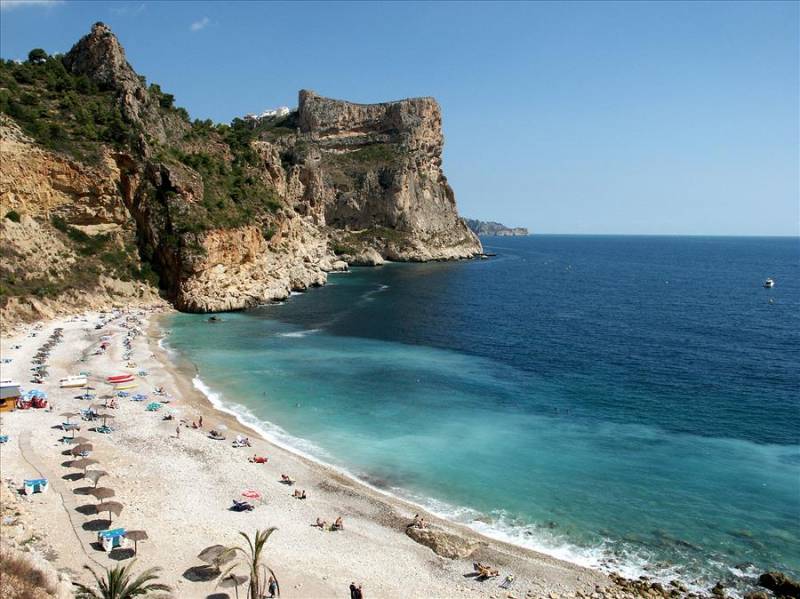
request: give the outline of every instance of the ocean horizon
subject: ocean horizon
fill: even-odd
[[[800,420],[795,389],[800,388],[800,291],[797,237],[578,235],[550,234],[481,240],[493,259],[450,263],[390,264],[330,276],[328,285],[295,295],[289,301],[222,316],[223,322],[212,324],[203,315],[175,314],[165,322],[167,346],[198,369],[194,384],[213,400],[280,443],[347,472],[365,482],[491,536],[585,565],[634,577],[644,574],[705,589],[720,580],[734,589],[746,588],[766,568],[800,575]],[[761,286],[768,276],[777,282],[772,290]]]

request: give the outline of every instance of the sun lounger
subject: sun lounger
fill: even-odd
[[[24,480],[23,485],[23,491],[25,495],[30,495],[37,492],[44,493],[46,492],[49,486],[48,479],[44,478],[40,478],[38,479],[30,479]]]
[[[161,404],[157,402],[152,402],[147,405],[146,410],[152,412],[157,411],[161,409]]]
[[[95,428],[95,432],[103,434],[109,434],[113,432],[113,428],[107,425],[103,425]]]
[[[121,548],[126,546],[127,540],[125,537],[126,530],[123,528],[117,528],[98,532],[97,536],[98,542],[100,542],[104,551],[108,552],[115,548],[119,547]]]

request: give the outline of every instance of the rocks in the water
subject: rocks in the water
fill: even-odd
[[[348,263],[353,266],[378,266],[384,264],[384,259],[376,250],[370,247],[365,247],[359,252],[348,257]]]
[[[411,526],[406,529],[406,533],[410,538],[419,543],[428,547],[438,555],[450,559],[463,559],[472,555],[479,547],[481,543],[439,530],[428,528],[419,528]]]
[[[717,582],[715,586],[711,590],[712,595],[716,596],[721,598],[726,596],[725,589],[721,582]]]
[[[762,574],[759,578],[758,584],[774,592],[779,597],[790,597],[796,599],[800,599],[800,582],[790,578],[783,573],[776,571],[771,571]]]
[[[763,591],[754,591],[744,595],[744,599],[769,599],[769,594]]]

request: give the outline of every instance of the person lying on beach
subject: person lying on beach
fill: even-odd
[[[267,457],[254,455],[252,458],[249,458],[249,462],[254,463],[264,464],[268,462],[268,458]]]
[[[295,481],[285,474],[281,474],[281,481],[279,482],[289,485],[293,485]]]
[[[192,421],[191,428],[193,429],[197,429],[198,427],[196,422],[194,421]]]
[[[311,526],[317,527],[323,530],[328,527],[327,526],[327,522],[317,517],[316,522],[316,523]]]
[[[343,530],[343,520],[341,516],[337,517],[334,523],[331,528],[331,530]]]

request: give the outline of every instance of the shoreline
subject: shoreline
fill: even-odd
[[[591,576],[600,576],[607,585],[611,582],[605,572],[476,531],[467,524],[454,521],[433,512],[427,506],[399,496],[361,480],[354,474],[277,439],[257,424],[247,421],[246,417],[221,399],[216,402],[208,394],[218,394],[208,387],[196,365],[173,349],[161,344],[168,336],[162,322],[175,312],[171,310],[166,310],[152,318],[148,330],[147,338],[153,353],[158,356],[163,368],[171,373],[186,399],[202,412],[205,420],[209,416],[228,427],[229,432],[244,434],[260,439],[274,447],[290,454],[340,483],[354,488],[376,501],[384,502],[392,507],[407,512],[410,520],[412,513],[420,513],[428,521],[450,533],[454,533],[466,539],[472,539],[487,546],[493,545],[511,554],[518,553],[521,559],[552,561],[569,569],[574,568]],[[194,380],[199,380],[207,388],[208,392],[198,388]],[[578,571],[576,578],[580,580]]]
[[[366,597],[538,597],[627,596],[611,578],[599,572],[477,533],[465,525],[443,519],[410,502],[374,488],[334,468],[269,438],[231,410],[217,406],[193,384],[194,372],[159,345],[164,306],[151,313],[137,309],[118,313],[115,319],[97,330],[98,312],[46,321],[3,334],[2,350],[13,362],[3,364],[3,377],[16,379],[26,388],[43,389],[55,403],[54,411],[26,410],[2,413],[0,422],[10,441],[1,445],[4,483],[32,518],[12,525],[3,520],[3,542],[40,527],[47,532],[20,545],[27,551],[41,551],[54,568],[75,580],[87,581],[84,564],[111,566],[127,563],[96,548],[96,531],[109,525],[86,515],[88,507],[79,475],[65,468],[59,414],[90,405],[56,386],[59,378],[86,369],[101,401],[107,389],[104,377],[124,371],[125,360],[149,374],[139,380],[141,394],[163,385],[174,400],[157,413],[145,412],[143,404],[119,398],[111,436],[85,432],[95,446],[91,455],[109,475],[102,482],[113,488],[124,509],[113,525],[147,530],[150,540],[140,544],[136,569],[162,566],[162,580],[173,587],[177,597],[204,597],[216,591],[216,580],[197,580],[191,573],[202,563],[195,557],[207,545],[237,543],[239,533],[275,525],[279,528],[268,543],[268,563],[278,572],[284,597],[342,597],[351,581],[363,584]],[[57,326],[64,329],[63,338],[48,358],[50,371],[43,385],[30,385],[27,374],[32,356]],[[440,548],[448,543],[462,553],[456,560],[442,557],[404,532],[416,512],[430,523],[425,541]],[[265,498],[251,513],[230,512],[231,498],[238,498],[244,489],[257,489]],[[31,478],[32,470],[51,481],[52,492],[25,497],[17,494],[23,478]],[[346,529],[334,534],[313,527],[315,517],[330,521],[341,515]],[[476,581],[472,565],[477,560],[500,570],[500,577]],[[228,426],[227,441],[214,441],[204,433],[220,423]],[[235,449],[230,443],[238,433],[251,438],[252,448]],[[288,473],[298,482],[293,488],[279,483],[279,473]],[[309,499],[301,502],[291,496],[292,489],[308,489]],[[267,465],[247,463],[253,453],[270,457]],[[104,335],[111,335],[107,352],[96,353]],[[189,424],[203,414],[204,430],[193,430]],[[513,575],[511,590],[498,587],[507,575]],[[163,421],[163,414],[176,410],[176,420]],[[128,337],[138,327],[142,334]],[[38,327],[38,337],[29,336]]]

